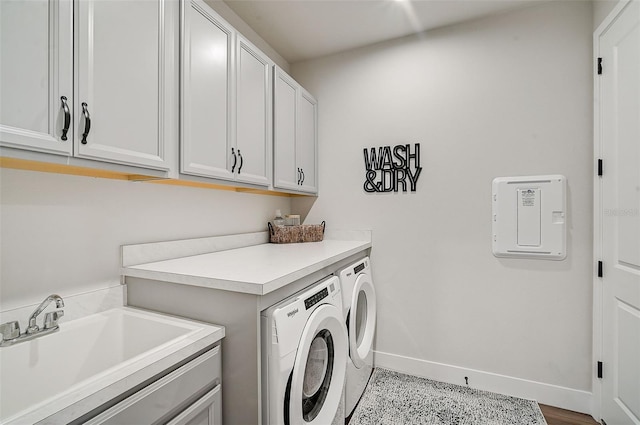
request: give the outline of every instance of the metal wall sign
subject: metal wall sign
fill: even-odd
[[[405,193],[409,187],[411,192],[415,192],[418,179],[422,170],[420,166],[420,143],[413,144],[415,145],[406,144],[391,146],[364,148],[365,176],[365,181],[363,185],[365,192],[396,192],[400,189]]]

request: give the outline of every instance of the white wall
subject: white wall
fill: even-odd
[[[377,351],[415,359],[426,368],[434,362],[498,374],[574,390],[584,398],[568,407],[585,410],[591,388],[592,290],[592,5],[588,2],[549,2],[532,7],[306,62],[291,65],[293,76],[319,99],[319,155],[320,195],[307,216],[306,222],[326,220],[330,228],[373,229],[372,265],[378,297]],[[568,255],[565,261],[498,259],[491,254],[491,180],[499,176],[550,174],[564,174],[568,180]],[[363,190],[364,174],[363,148],[420,142],[423,171],[415,193],[366,194]],[[293,210],[304,210],[310,203],[293,200]],[[464,369],[455,380],[463,385]]]
[[[286,197],[250,194],[208,189],[182,187],[5,169],[0,169],[0,312],[39,302],[50,293],[58,293],[64,297],[120,285],[120,245],[260,231],[266,230],[266,224],[277,208],[288,213],[291,201]]]
[[[614,0],[593,0],[593,30],[595,31],[597,28],[620,1]]]
[[[241,18],[222,0],[205,0],[208,5],[221,16],[247,39],[262,51],[280,67],[286,71],[289,71],[289,63],[275,50]]]

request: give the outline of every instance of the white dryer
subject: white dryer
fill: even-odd
[[[343,299],[343,317],[347,327],[348,337],[349,353],[347,361],[345,391],[345,417],[349,417],[363,393],[373,370],[373,341],[376,323],[376,296],[371,274],[370,259],[366,257],[339,272]]]
[[[342,402],[346,370],[347,348],[347,334],[343,319],[341,289],[338,277],[332,276],[265,310],[261,315],[262,353],[262,424],[278,425],[319,424],[323,425],[332,424]]]

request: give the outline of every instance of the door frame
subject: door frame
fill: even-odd
[[[598,174],[598,159],[602,158],[603,144],[600,122],[602,118],[600,108],[600,96],[601,82],[597,72],[597,65],[600,54],[600,38],[618,17],[622,11],[632,0],[620,0],[593,33],[593,83],[594,87],[593,108],[594,125],[593,130],[594,145],[593,174],[593,268],[593,330],[592,353],[593,357],[592,368],[592,397],[591,416],[600,421],[602,410],[602,381],[597,375],[597,362],[602,360],[603,352],[603,308],[604,296],[602,279],[598,277],[597,264],[603,258],[602,233],[602,207],[602,183],[601,178]]]

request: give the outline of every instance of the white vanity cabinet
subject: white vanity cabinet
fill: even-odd
[[[222,425],[221,414],[222,410],[221,401],[221,390],[220,385],[218,385],[185,410],[177,417],[170,421],[167,425]]]
[[[92,0],[34,0],[0,2],[2,56],[0,120],[0,144],[7,147],[109,162],[166,171],[170,169],[172,159],[168,148],[177,125],[176,109],[177,70],[173,70],[177,48],[177,30],[179,9],[177,0],[135,0],[123,2]]]
[[[284,189],[315,194],[318,190],[317,181],[317,100],[279,67],[275,66],[274,81],[274,187]]]
[[[119,402],[86,422],[81,418],[75,422],[87,425],[105,425],[159,423],[170,425],[218,425],[222,424],[221,387],[221,359],[220,344],[211,349]]]
[[[271,61],[201,0],[185,0],[182,4],[182,82],[181,173],[189,175],[226,180],[265,186],[270,185],[271,117]]]

